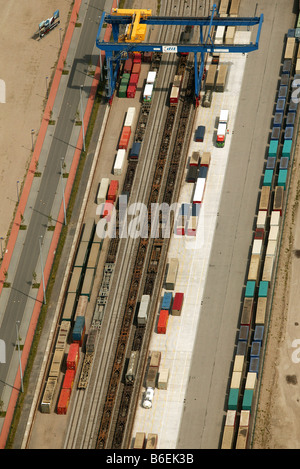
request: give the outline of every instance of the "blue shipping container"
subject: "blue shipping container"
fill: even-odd
[[[258,296],[261,297],[267,297],[268,292],[269,282],[267,281],[260,281],[259,288]]]
[[[272,186],[273,174],[273,170],[270,169],[266,169],[264,175],[263,186],[267,186],[270,187]]]
[[[256,372],[258,375],[259,369],[259,357],[250,357],[249,372]]]
[[[292,142],[291,140],[285,140],[284,143],[282,151],[282,156],[290,158],[291,154]]]
[[[198,126],[196,131],[195,138],[196,142],[203,142],[205,133],[205,126],[201,126],[203,125],[199,126]]]
[[[289,158],[287,157],[282,157],[281,159],[280,157],[280,162],[279,169],[287,170],[288,168],[289,162]]]
[[[287,101],[283,98],[279,98],[277,101],[276,108],[276,112],[279,112],[284,113],[286,102]]]
[[[273,124],[273,127],[277,127],[281,128],[282,125],[283,115],[282,113],[275,113]]]
[[[83,316],[77,316],[72,333],[73,340],[77,341],[81,340],[85,325],[85,317]]]
[[[138,158],[139,156],[141,146],[141,142],[134,142],[130,151],[130,158]]]
[[[250,357],[259,357],[260,353],[261,343],[257,341],[253,341],[251,346]]]
[[[258,341],[262,342],[264,333],[264,326],[262,325],[256,325],[255,328],[253,339],[254,341]]]
[[[252,281],[247,281],[245,295],[245,297],[253,297],[254,295],[256,282],[255,284],[255,281],[250,280]]]
[[[287,175],[287,170],[285,169],[280,169],[279,171],[277,184],[278,186],[282,186],[284,189],[285,191],[286,187]]]
[[[173,300],[172,293],[170,292],[165,292],[163,298],[161,308],[162,309],[170,311],[172,304],[172,298]]]
[[[293,112],[289,112],[287,116],[286,123],[286,127],[294,126],[296,114]]]
[[[277,155],[278,148],[279,142],[278,140],[271,140],[270,143],[269,149],[268,156],[272,157],[276,157]]]
[[[279,127],[273,127],[271,136],[271,140],[279,140],[280,136],[281,128]]]
[[[292,140],[293,136],[294,128],[292,125],[291,127],[287,127],[285,130],[284,139],[287,140]]]
[[[203,178],[206,179],[208,173],[208,169],[210,169],[206,166],[201,166],[199,172],[199,178]]]

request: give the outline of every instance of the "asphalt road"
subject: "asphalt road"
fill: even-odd
[[[0,335],[6,344],[6,364],[2,364],[0,370],[0,396],[7,381],[7,376],[16,341],[16,322],[22,320],[32,281],[32,274],[36,269],[40,254],[39,237],[45,237],[48,221],[48,217],[51,213],[55,195],[60,186],[60,161],[67,151],[74,123],[73,119],[80,104],[80,86],[84,84],[91,55],[95,46],[95,40],[99,23],[99,18],[106,1],[90,0],[87,13],[81,27],[81,37],[76,51],[75,58],[69,76],[68,84],[64,96],[59,117],[55,129],[46,165],[42,173],[41,186],[32,210],[32,215],[28,224],[25,242],[19,260],[14,279],[11,286],[11,291],[0,330]],[[43,252],[44,262],[47,253]],[[83,89],[83,93],[90,91]]]
[[[293,12],[294,1],[290,0],[258,0],[257,16],[263,13],[264,18],[259,51],[248,55],[242,88],[220,206],[219,215],[214,238],[200,317],[191,366],[184,410],[176,448],[198,448],[203,449],[220,447],[221,431],[227,403],[227,397],[234,356],[234,347],[237,337],[245,280],[253,236],[253,228],[257,211],[258,196],[261,185],[264,166],[264,159],[269,135],[281,64],[284,36],[290,28],[294,27],[296,16]],[[240,16],[253,16],[256,2],[241,1]]]

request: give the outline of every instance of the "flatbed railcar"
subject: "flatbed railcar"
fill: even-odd
[[[193,37],[194,29],[193,30],[194,26],[192,25],[186,25],[180,36],[180,43],[185,45],[190,44]],[[181,52],[181,54],[179,55],[186,56],[188,55],[188,52]]]

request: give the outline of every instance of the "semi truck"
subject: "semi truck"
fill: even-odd
[[[228,110],[221,110],[217,132],[216,146],[219,147],[224,147],[227,131],[229,117],[229,113]]]
[[[59,15],[59,10],[56,10],[51,18],[49,18],[43,21],[39,24],[38,34],[40,39],[53,29],[59,24],[60,24]]]

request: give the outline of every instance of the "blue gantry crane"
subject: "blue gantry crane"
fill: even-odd
[[[201,82],[204,70],[206,53],[248,53],[258,49],[263,19],[262,13],[259,17],[221,17],[215,4],[214,4],[211,11],[211,15],[207,17],[178,17],[152,16],[151,10],[127,10],[113,9],[110,15],[103,12],[98,30],[96,41],[96,46],[105,52],[107,75],[107,98],[112,98],[115,88],[121,61],[126,59],[131,51],[143,52],[148,51],[166,53],[192,53],[194,57],[195,89],[195,99],[198,103],[201,87]],[[199,26],[200,32],[199,42],[177,43],[144,43],[147,26],[160,25],[174,26],[179,25],[183,27],[190,26]],[[246,26],[248,29],[258,25],[255,42],[247,44],[218,44],[214,42],[214,32],[218,26]],[[100,39],[100,35],[104,25],[111,24],[113,41],[109,42]],[[120,34],[120,25],[125,29],[125,33]],[[200,66],[199,68],[197,54],[200,54]]]

